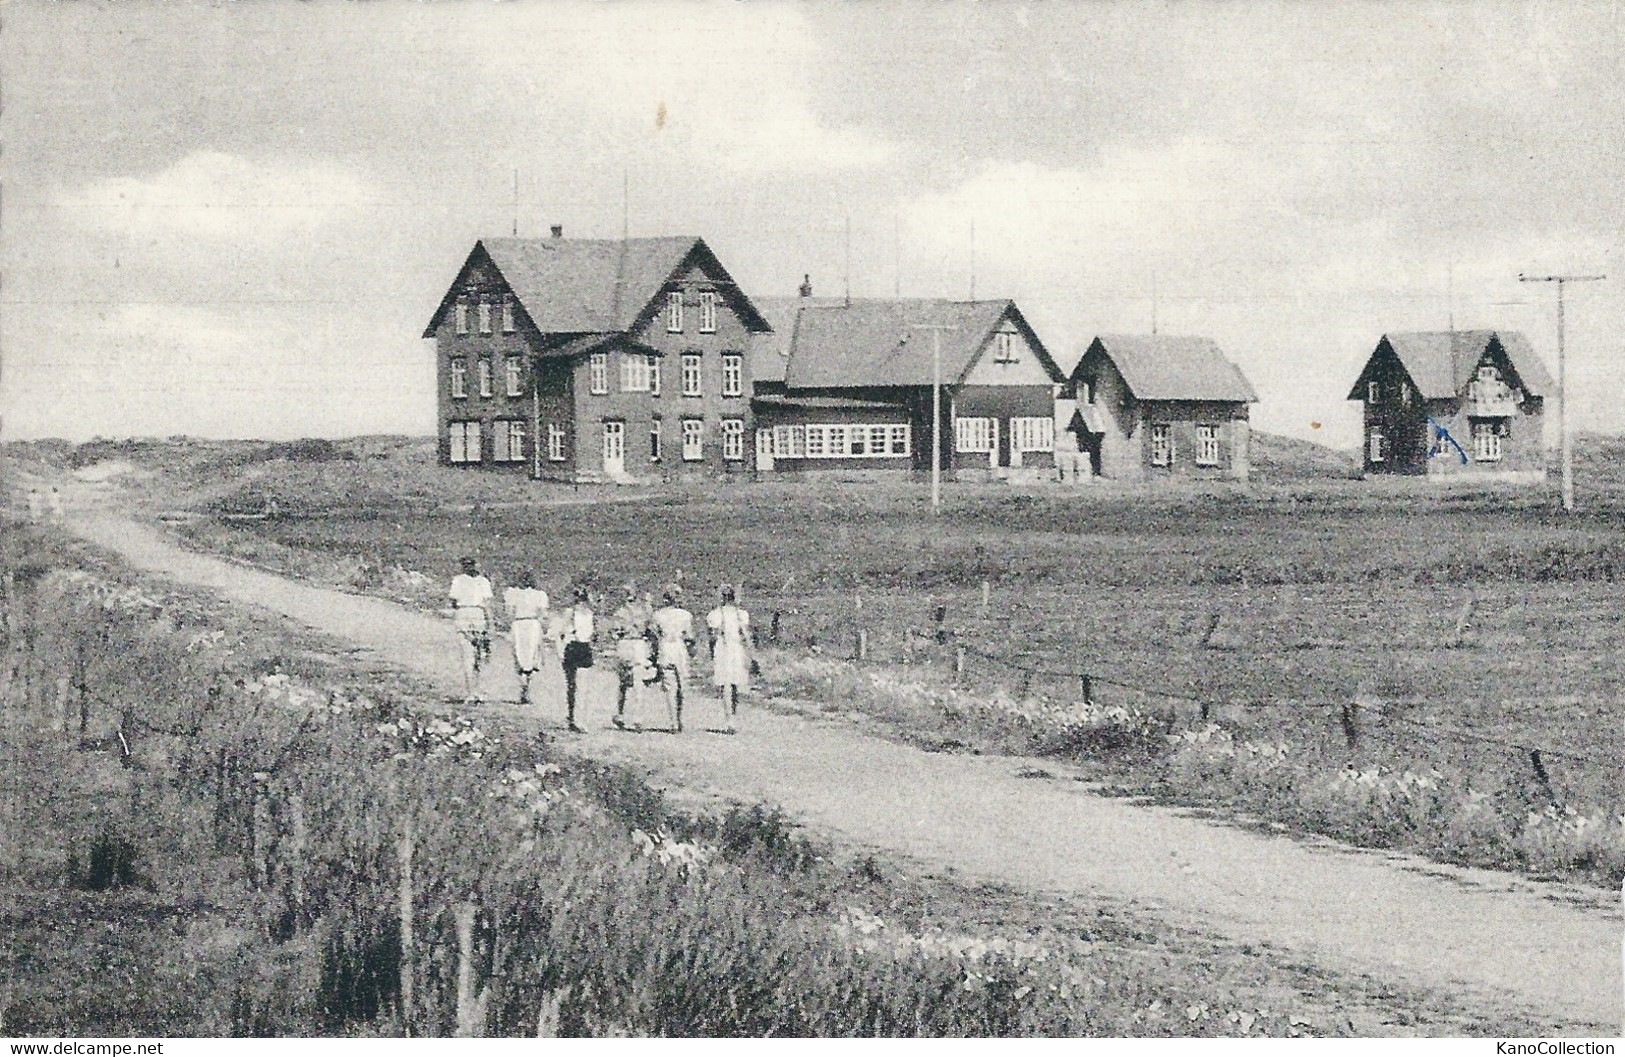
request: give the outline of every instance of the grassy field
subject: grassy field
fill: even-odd
[[[1335,477],[1340,454],[1265,437],[1257,482],[1175,490],[950,485],[943,512],[932,516],[917,485],[761,483],[635,491],[573,489],[434,466],[425,443],[374,439],[330,445],[188,444],[65,449],[51,455],[62,466],[126,466],[124,489],[156,510],[190,514],[177,528],[197,546],[320,579],[430,605],[461,554],[476,553],[501,584],[528,567],[555,593],[582,581],[608,594],[629,578],[649,589],[680,579],[703,607],[720,581],[737,583],[764,634],[776,618],[782,690],[814,693],[797,664],[852,656],[861,629],[871,667],[933,687],[1063,703],[1081,696],[1079,674],[1090,674],[1093,701],[1157,718],[1166,736],[1223,728],[1220,756],[1241,746],[1290,743],[1309,772],[1451,775],[1453,796],[1491,800],[1498,826],[1437,839],[1298,808],[1305,791],[1289,782],[1279,804],[1252,793],[1257,775],[1199,766],[1172,771],[1123,754],[1100,754],[1127,787],[1248,810],[1364,843],[1417,847],[1439,857],[1617,883],[1625,868],[1620,691],[1625,682],[1625,485],[1617,469],[1625,444],[1593,438],[1579,447],[1580,513],[1556,511],[1551,488],[1429,487],[1420,481],[1362,482]],[[934,709],[897,711],[872,694],[856,694],[918,738],[969,732]],[[1557,855],[1520,850],[1519,839],[1533,817],[1580,828]]]
[[[130,573],[90,551],[7,524],[0,568],[5,591],[3,773],[0,1030],[12,1035],[543,1034],[1106,1035],[1539,1034],[1544,1025],[1454,1009],[1439,1000],[1298,968],[1266,952],[1237,951],[1088,906],[1065,906],[908,875],[890,865],[809,842],[770,809],[741,808],[700,816],[676,810],[629,773],[558,754],[529,734],[427,711],[410,681],[358,669],[318,637]]]

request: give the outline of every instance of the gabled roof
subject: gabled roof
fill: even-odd
[[[1517,331],[1467,330],[1459,331],[1398,332],[1384,334],[1348,396],[1350,400],[1364,399],[1363,386],[1374,360],[1386,351],[1393,354],[1425,400],[1446,399],[1458,396],[1473,379],[1477,367],[1491,347],[1498,347],[1505,355],[1523,388],[1532,395],[1543,396],[1553,383],[1543,364],[1524,335]]]
[[[1226,357],[1214,341],[1203,337],[1164,335],[1102,335],[1096,337],[1085,355],[1103,355],[1113,363],[1136,399],[1145,400],[1256,402],[1259,397],[1241,370]]]
[[[611,333],[629,331],[660,307],[655,303],[665,286],[684,268],[696,263],[714,279],[723,295],[752,331],[767,330],[766,323],[701,238],[690,236],[616,240],[548,238],[489,238],[478,240],[459,275],[483,256],[496,268],[537,330],[543,333]],[[423,335],[430,338],[457,295],[455,286],[447,292]]]
[[[774,381],[772,357],[779,358],[787,387],[794,389],[862,388],[931,385],[933,376],[933,338],[929,330],[914,329],[922,325],[952,327],[941,332],[941,383],[956,384],[967,374],[1001,322],[1008,317],[1024,335],[1050,377],[1059,383],[1065,377],[1012,301],[1007,299],[969,302],[919,299],[888,300],[768,299],[762,301],[769,316],[776,320],[774,341],[758,343],[753,366],[761,368],[754,378]]]

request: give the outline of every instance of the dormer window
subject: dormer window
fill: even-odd
[[[1368,384],[1367,402],[1372,403],[1379,403],[1381,390],[1379,381],[1371,380]]]
[[[1011,364],[1017,362],[1016,343],[1017,334],[1013,331],[1000,331],[995,334],[994,357],[994,362],[1002,364]]]
[[[684,320],[683,292],[679,291],[673,291],[668,294],[667,329],[669,333],[682,333]]]

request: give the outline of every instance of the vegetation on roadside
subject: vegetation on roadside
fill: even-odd
[[[0,1022],[10,1034],[567,1034],[714,1035],[1314,1034],[1344,1029],[1318,1002],[1342,1003],[1335,993],[1283,1007],[1228,969],[1044,927],[1011,931],[935,911],[936,902],[881,879],[890,868],[839,862],[765,807],[695,818],[675,811],[632,774],[560,755],[528,734],[422,708],[410,693],[338,671],[278,630],[9,526],[4,627],[6,780],[7,982]],[[82,973],[89,956],[112,971]]]

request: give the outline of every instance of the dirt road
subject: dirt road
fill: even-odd
[[[585,753],[646,765],[659,783],[778,805],[809,824],[857,842],[979,878],[1035,890],[1111,899],[1212,934],[1289,949],[1318,965],[1437,989],[1499,1006],[1527,1009],[1571,1025],[1574,1033],[1614,1034],[1622,1023],[1621,919],[1617,902],[1603,893],[1537,884],[1494,872],[1442,867],[1406,857],[1267,835],[1092,793],[1077,781],[1021,777],[1037,761],[929,753],[867,736],[845,725],[759,711],[748,714],[738,736],[626,734],[608,728],[611,692],[605,673],[595,671],[582,721],[589,732],[573,739]],[[153,528],[91,505],[68,515],[77,531],[145,568],[276,612],[354,644],[383,661],[433,680],[451,693],[461,692],[454,644],[446,623],[383,601],[301,583],[183,550]],[[539,724],[560,728],[562,690],[555,674],[535,711]],[[491,695],[511,699],[516,689],[500,650]],[[712,725],[717,703],[706,698],[690,708],[693,727]],[[660,712],[651,692],[642,719],[654,724]]]

